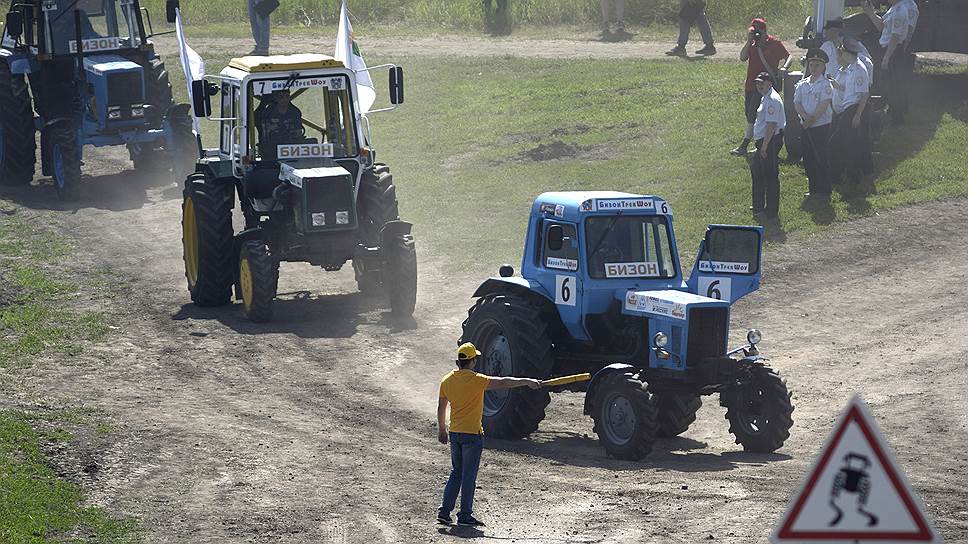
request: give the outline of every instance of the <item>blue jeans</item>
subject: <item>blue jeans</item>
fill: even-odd
[[[448,516],[455,506],[459,490],[461,499],[458,521],[471,517],[476,482],[483,446],[483,435],[463,433],[449,432],[452,466],[452,470],[444,490],[443,499],[438,514]]]
[[[270,21],[268,16],[263,16],[258,13],[255,8],[260,0],[248,0],[248,11],[251,29],[255,44],[255,50],[264,53],[268,53],[270,40]]]

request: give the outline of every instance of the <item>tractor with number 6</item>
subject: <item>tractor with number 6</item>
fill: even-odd
[[[477,368],[485,374],[523,376],[544,379],[579,373],[594,373],[590,382],[566,386],[572,390],[585,390],[584,413],[594,420],[594,430],[608,453],[617,458],[637,461],[650,453],[657,438],[682,434],[695,420],[702,396],[718,394],[735,441],[751,452],[774,452],[789,438],[793,408],[786,383],[759,352],[760,331],[749,330],[746,345],[731,350],[727,347],[731,303],[759,288],[762,244],[762,227],[709,225],[690,276],[683,280],[668,202],[658,197],[606,191],[543,193],[533,202],[519,277],[508,264],[501,267],[499,276],[485,280],[475,292],[476,302],[469,310],[459,342],[473,342],[483,354]],[[551,399],[548,390],[514,390],[485,392],[483,422],[486,435],[498,438],[522,438],[536,430]]]
[[[360,112],[355,72],[334,58],[313,53],[268,57],[251,56],[232,59],[218,76],[192,82],[193,109],[197,118],[212,115],[211,96],[220,95],[219,148],[205,151],[192,174],[185,180],[183,199],[183,242],[185,270],[192,302],[200,306],[217,306],[231,302],[233,286],[248,319],[260,323],[270,320],[277,291],[280,261],[305,262],[333,272],[351,260],[359,289],[366,293],[388,296],[393,315],[411,317],[416,303],[417,263],[411,223],[400,220],[393,177],[387,165],[375,162],[366,115]],[[397,66],[390,66],[390,99],[391,109],[403,101],[403,71]],[[232,221],[237,194],[244,228],[236,234]]]

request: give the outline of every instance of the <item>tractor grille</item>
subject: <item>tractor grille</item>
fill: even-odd
[[[347,229],[356,227],[356,208],[354,200],[354,182],[348,174],[343,176],[308,180],[304,185],[306,208],[305,213],[310,219],[307,223],[316,229],[323,228],[336,228]],[[314,224],[312,218],[313,214],[320,218],[319,214],[323,214],[324,224],[320,224],[319,218]]]
[[[704,358],[721,356],[725,353],[728,330],[728,308],[716,307],[714,308],[693,308],[689,310],[688,321],[689,325],[687,353],[687,364],[691,366],[698,365]]]
[[[109,105],[125,106],[144,103],[142,76],[141,72],[133,70],[108,75],[108,87]]]

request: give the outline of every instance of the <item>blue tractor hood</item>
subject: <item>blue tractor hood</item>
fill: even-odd
[[[624,293],[623,314],[665,320],[679,320],[685,322],[690,309],[716,307],[729,308],[729,302],[703,296],[687,292],[674,290],[629,290]]]

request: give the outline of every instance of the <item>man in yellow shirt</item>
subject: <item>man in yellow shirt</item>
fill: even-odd
[[[482,420],[484,391],[522,387],[526,386],[536,390],[543,386],[539,380],[529,378],[493,377],[477,373],[473,370],[481,354],[471,342],[459,346],[457,361],[458,368],[444,376],[440,384],[438,410],[438,439],[443,444],[450,443],[452,470],[444,490],[443,499],[436,518],[440,524],[452,524],[450,513],[455,506],[459,490],[461,497],[460,509],[457,516],[458,526],[484,526],[482,522],[473,517],[472,508],[477,475],[483,448],[483,433]],[[446,415],[448,403],[451,408],[449,435],[446,423]]]

